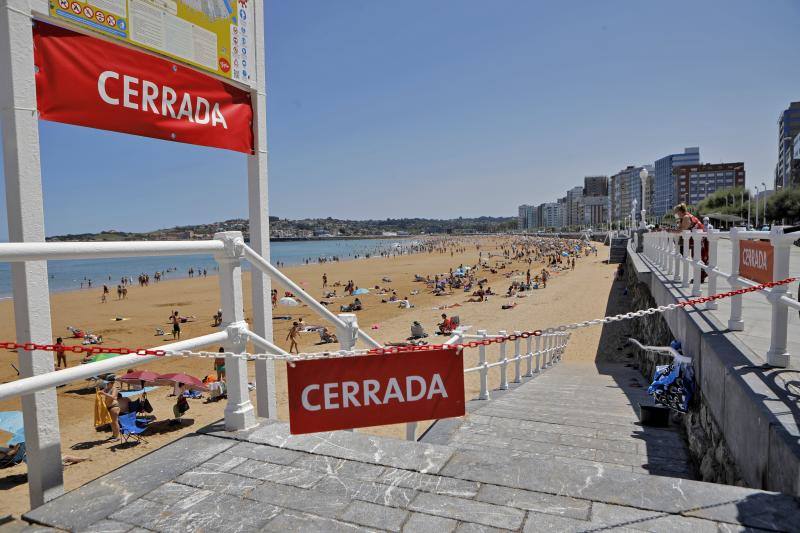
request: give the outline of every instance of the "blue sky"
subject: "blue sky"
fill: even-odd
[[[777,151],[777,116],[792,100],[800,100],[798,28],[800,5],[796,0],[744,1],[499,1],[267,0],[266,5],[270,214],[293,218],[320,216],[360,218],[514,215],[518,204],[550,201],[591,174],[612,174],[628,164],[652,163],[657,158],[698,144],[704,162],[745,161],[749,185],[772,180]],[[244,155],[41,121],[40,126],[47,235],[112,229],[141,230],[246,216],[246,164]],[[0,238],[6,238],[5,201],[3,196]]]

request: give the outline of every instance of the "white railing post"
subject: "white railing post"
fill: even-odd
[[[701,266],[702,262],[702,237],[701,233],[696,227],[691,230],[692,237],[693,253],[693,264],[692,296],[700,296],[702,293],[701,286],[702,270]]]
[[[672,236],[671,234],[665,231],[664,233],[665,239],[666,250],[665,265],[665,272],[667,276],[672,275],[674,266],[674,257],[675,253]]]
[[[535,337],[535,352],[536,362],[535,373],[541,373],[541,367],[540,362],[541,364],[542,351],[541,353],[542,347],[542,340],[541,342],[542,336],[540,335]]]
[[[521,353],[520,348],[521,340],[519,336],[521,335],[521,331],[515,331],[514,333],[517,337],[514,342],[515,348],[515,375],[513,383],[521,383]]]
[[[674,258],[673,281],[677,283],[681,280],[682,258],[682,252],[680,244],[681,240],[678,234],[673,234],[672,237],[673,240]]]
[[[354,350],[357,339],[359,327],[357,320],[357,316],[353,313],[341,313],[337,315],[340,321],[336,323],[337,338],[339,342],[340,349],[346,351]],[[415,440],[416,432],[416,423],[407,423],[406,428],[406,439],[408,440]],[[352,428],[345,431],[354,432]],[[413,437],[409,439],[409,434]],[[410,424],[414,427],[409,427]]]
[[[486,346],[482,344],[479,347],[479,364],[481,365],[480,374],[480,391],[478,399],[483,400],[489,400],[488,383],[488,369],[485,365],[486,361]],[[477,334],[481,336],[481,340],[485,340],[487,337],[487,330],[478,330]]]
[[[551,366],[552,361],[551,357],[552,339],[552,334],[544,334],[544,344],[543,363],[542,367],[545,369]]]
[[[715,229],[709,224],[706,231],[707,231],[709,247],[709,262],[707,271],[708,275],[708,291],[707,295],[714,295],[717,291],[717,285],[718,247],[719,231]],[[715,310],[718,306],[715,300],[707,301],[704,307],[708,310]]]
[[[526,362],[526,371],[523,377],[532,377],[533,374],[532,369],[532,360],[533,356],[532,347],[532,343],[533,337],[529,336],[526,340],[526,355],[527,353]]]
[[[788,307],[780,299],[789,292],[786,284],[771,288],[767,298],[772,306],[770,347],[766,355],[767,365],[784,368],[789,365],[790,355],[787,349],[788,317]],[[774,251],[773,280],[778,281],[788,278],[790,270],[790,254],[792,243],[788,240],[783,238],[783,228],[773,226],[770,237]]]
[[[0,73],[0,116],[3,138],[2,154],[5,186],[5,201],[9,242],[45,242],[45,234],[36,92],[35,87],[31,2],[1,1],[0,6]],[[25,395],[21,399],[27,460],[27,480],[31,509],[40,506],[64,493],[57,396],[55,388]],[[52,336],[47,266],[45,260],[11,264],[15,334],[18,342],[49,344],[54,341]],[[17,355],[21,379],[54,372],[53,354],[45,351],[19,351]],[[11,316],[5,315],[4,322],[11,322]]]
[[[730,231],[731,251],[732,255],[731,262],[731,272],[728,278],[730,289],[735,291],[741,287],[739,280],[739,269],[740,229],[734,226]],[[744,328],[744,323],[742,317],[742,295],[735,295],[731,297],[731,307],[730,316],[728,322],[728,329],[732,331],[742,331]]]
[[[500,369],[501,373],[500,390],[508,390],[507,369],[508,364],[506,358],[506,342],[501,342],[499,352],[499,361],[501,361]],[[507,330],[501,330],[497,333],[502,336],[507,336]]]
[[[215,255],[219,268],[219,276],[221,307],[223,312],[224,327],[228,333],[228,338],[224,344],[225,351],[232,354],[240,354],[246,351],[247,336],[241,331],[248,328],[244,319],[241,271],[244,241],[240,231],[215,233],[214,238],[222,241],[225,246],[224,251]],[[225,368],[228,399],[224,415],[226,431],[235,431],[247,429],[256,425],[255,412],[249,397],[247,363],[245,358],[226,354]]]
[[[337,315],[341,321],[341,324],[336,324],[337,336],[341,350],[353,350],[355,346],[358,334],[359,327],[356,314],[352,313],[342,313]]]
[[[690,274],[689,270],[691,259],[691,252],[689,244],[689,240],[691,235],[691,231],[685,230],[681,232],[683,242],[682,245],[682,287],[686,289],[689,285]]]

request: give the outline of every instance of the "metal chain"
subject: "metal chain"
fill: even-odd
[[[448,349],[456,349],[475,348],[533,337],[569,335],[568,331],[642,317],[680,308],[688,307],[787,284],[797,281],[796,276],[781,280],[733,290],[708,296],[692,298],[680,302],[622,314],[547,328],[505,335],[499,335],[462,343],[400,346],[389,346],[381,348],[354,350],[346,350],[291,354],[208,352],[203,351],[150,349],[140,348],[114,348],[99,346],[72,346],[48,344],[0,342],[0,349],[33,351],[33,350],[70,352],[74,353],[93,354],[108,353],[112,354],[166,357],[190,357],[213,358],[229,356],[245,358],[249,360],[263,359],[282,360],[290,363],[303,360],[380,355]]]

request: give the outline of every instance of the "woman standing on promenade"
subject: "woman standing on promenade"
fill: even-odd
[[[688,212],[687,206],[682,202],[674,207],[674,215],[678,223],[677,230],[682,231],[691,230],[696,228],[701,231],[706,231],[703,223],[695,216]],[[708,240],[705,238],[701,238],[701,259],[704,264],[708,265],[709,253]],[[689,245],[691,256],[694,257],[694,252],[693,239],[689,238]],[[707,275],[706,271],[701,268],[701,283],[705,282]],[[679,249],[682,253],[683,247],[683,237],[681,236],[679,240]]]

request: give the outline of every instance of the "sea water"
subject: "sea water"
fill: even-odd
[[[139,274],[149,274],[152,283],[155,271],[160,271],[164,280],[188,277],[188,269],[193,268],[196,275],[205,269],[209,275],[215,274],[217,266],[211,255],[187,255],[179,256],[138,257],[105,259],[48,261],[49,288],[51,292],[58,292],[86,288],[90,279],[93,289],[107,285],[113,290],[123,277],[128,277],[135,286]],[[332,239],[271,242],[271,260],[272,264],[298,265],[307,262],[316,262],[321,258],[347,260],[405,248],[411,245],[414,240],[396,239]],[[9,263],[0,263],[0,298],[8,298],[12,295]],[[245,270],[250,266],[244,262]]]

